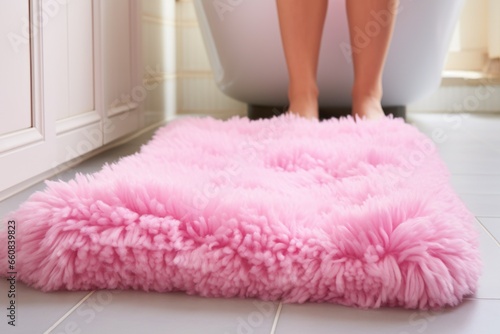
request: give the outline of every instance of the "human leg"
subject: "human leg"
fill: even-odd
[[[290,102],[289,111],[308,118],[318,118],[318,101],[319,91],[317,85],[317,73],[319,53],[323,28],[328,4],[328,0],[315,0],[311,1],[299,0],[277,0],[277,4],[282,42],[286,60],[289,77],[288,97]]]
[[[393,31],[399,0],[346,0],[346,4],[352,51],[354,71],[354,83],[352,91],[352,114],[361,117],[365,116],[372,119],[385,116],[381,106],[382,92],[382,74]]]

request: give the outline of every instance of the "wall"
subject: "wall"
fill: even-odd
[[[487,58],[488,46],[488,0],[466,0],[460,19],[451,44],[446,67],[447,70],[462,70],[481,71]]]
[[[144,86],[150,88],[146,90],[144,105],[146,125],[153,124],[164,119],[170,119],[175,116],[176,112],[176,41],[175,34],[176,26],[175,22],[176,16],[175,0],[142,0],[142,40],[144,80]]]
[[[181,0],[176,3],[177,15],[176,21],[177,35],[177,110],[178,114],[191,114],[210,115],[217,117],[225,118],[234,115],[246,115],[246,105],[240,102],[226,96],[217,88],[213,78],[213,74],[207,57],[194,9],[193,2],[189,0]]]

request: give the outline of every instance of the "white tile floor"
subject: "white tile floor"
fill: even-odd
[[[452,174],[452,184],[477,218],[477,223],[481,231],[481,250],[485,266],[478,293],[458,307],[439,312],[421,312],[398,309],[361,310],[328,304],[284,305],[253,300],[200,298],[179,293],[171,294],[146,293],[129,291],[123,292],[98,291],[91,293],[73,292],[43,293],[18,283],[17,318],[17,328],[8,327],[6,322],[7,284],[5,280],[0,281],[0,333],[54,333],[58,334],[99,333],[261,333],[381,333],[385,334],[436,333],[500,333],[500,115],[461,115],[411,114],[407,119],[425,133],[439,141],[438,147]],[[76,168],[58,175],[63,180],[71,179],[76,172],[90,173],[99,170],[103,162],[110,162],[134,152],[152,136],[150,132],[125,145],[107,152],[81,164]],[[43,189],[43,184],[39,184],[0,203],[0,217],[14,209],[35,191]]]

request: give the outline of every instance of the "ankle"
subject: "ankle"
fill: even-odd
[[[355,100],[367,100],[365,99],[375,100],[379,102],[381,102],[382,98],[382,89],[381,85],[373,86],[355,85],[352,90],[352,99]]]
[[[308,84],[303,82],[299,84],[295,84],[291,82],[288,89],[288,96],[290,100],[296,99],[307,100],[317,100],[319,95],[319,90],[317,86],[314,82]]]
[[[292,99],[294,100],[290,100],[289,111],[290,111],[297,114],[304,115],[313,115],[318,116],[318,101],[315,99]]]
[[[310,92],[308,93],[297,93],[289,95],[289,109],[292,113],[297,114],[303,116],[307,118],[318,118],[318,95]]]
[[[352,115],[357,116],[362,118],[364,117],[368,119],[375,119],[380,118],[384,116],[384,112],[381,104],[381,100],[380,95],[363,93],[364,94],[353,94],[352,107]]]

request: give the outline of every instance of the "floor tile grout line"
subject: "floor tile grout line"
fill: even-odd
[[[486,226],[483,225],[483,224],[478,217],[475,217],[477,222],[479,223],[482,228],[493,240],[497,245],[498,246],[500,247],[500,243],[492,233],[488,230]]]
[[[486,300],[493,301],[491,300],[496,301],[500,301],[500,298],[493,298],[487,297],[483,298],[479,297],[465,297],[464,300],[477,301]]]
[[[276,332],[278,321],[281,313],[282,307],[282,303],[280,300],[280,302],[277,309],[273,323],[270,334],[275,334]]]
[[[53,330],[61,323],[73,312],[91,296],[95,291],[95,290],[90,292],[85,296],[75,305],[69,310],[59,319],[48,329],[42,334],[50,334],[52,330]]]

